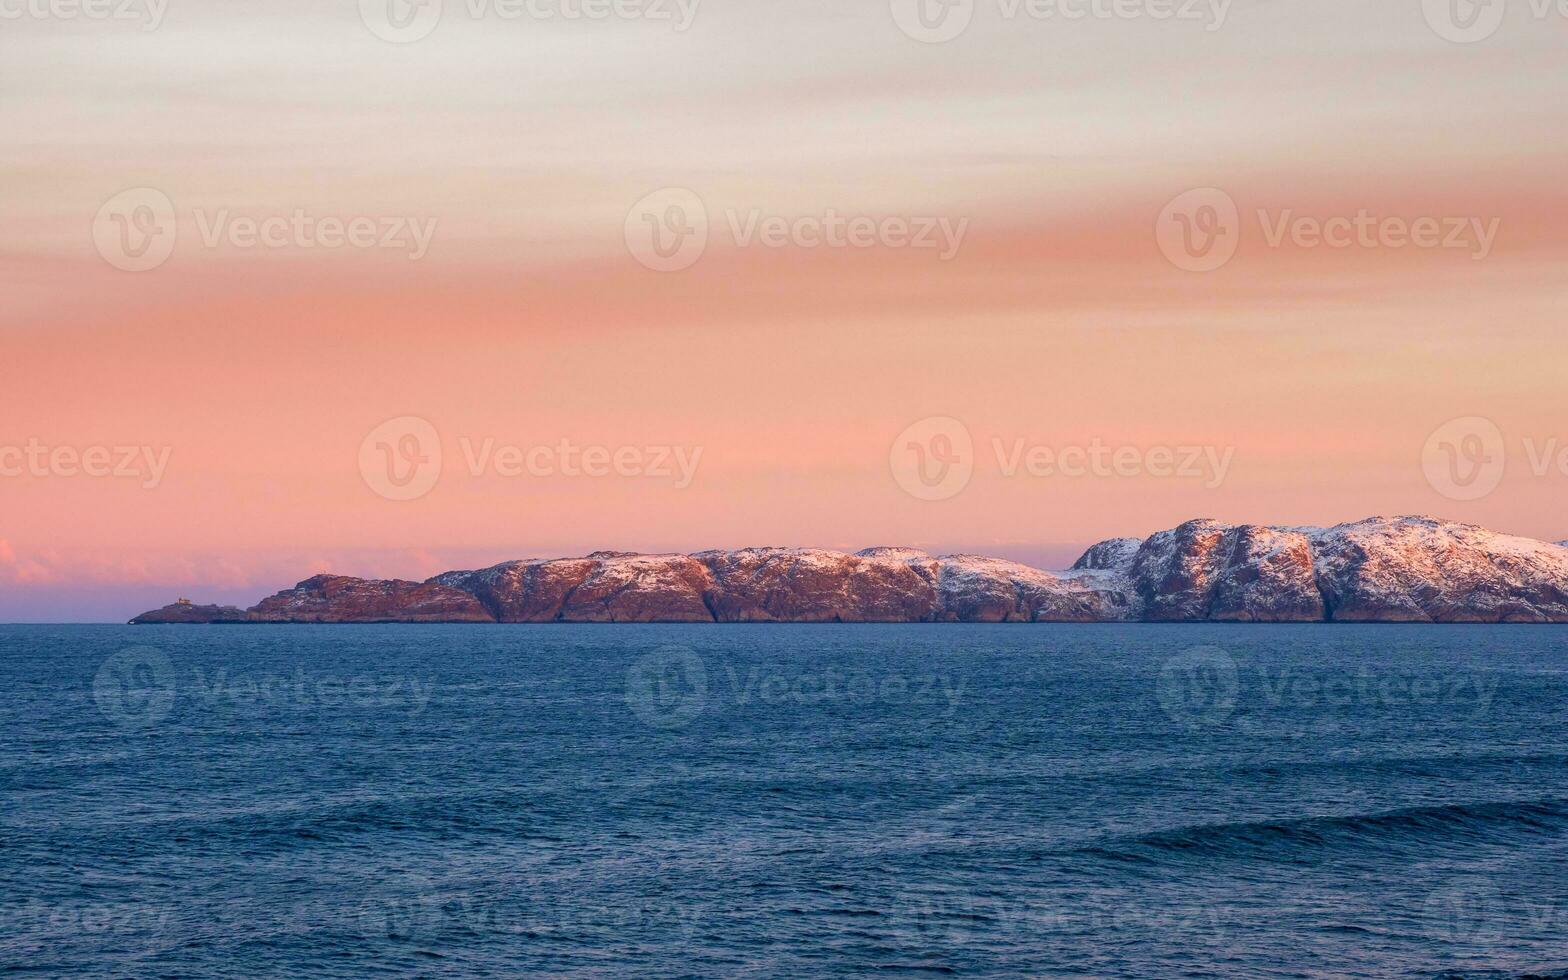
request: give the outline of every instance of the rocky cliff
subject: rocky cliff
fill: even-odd
[[[435,582],[419,583],[397,580],[386,581],[327,575],[319,575],[264,600],[249,611],[252,621],[316,623],[349,622],[488,622],[494,619],[474,595]]]
[[[852,554],[808,549],[762,548],[668,556],[602,552],[578,559],[514,561],[481,570],[448,572],[422,583],[317,575],[244,611],[231,607],[175,605],[139,616],[132,623],[247,622],[371,623],[376,622],[1118,622],[1138,621],[1568,623],[1568,547],[1428,518],[1378,518],[1331,528],[1287,528],[1194,521],[1144,539],[1118,538],[1095,545],[1067,572],[1053,573],[998,559],[970,556],[937,557],[912,549],[874,548]]]
[[[234,606],[204,605],[194,605],[187,602],[178,602],[162,608],[145,613],[131,620],[131,624],[191,624],[240,623],[252,621],[251,613]]]

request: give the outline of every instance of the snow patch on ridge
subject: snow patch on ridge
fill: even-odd
[[[1144,542],[1142,538],[1120,537],[1102,541],[1090,547],[1072,567],[1070,571],[1083,571],[1124,569],[1130,566]]]

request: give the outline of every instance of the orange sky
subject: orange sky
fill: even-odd
[[[352,8],[208,2],[169,9],[158,26],[24,19],[0,34],[0,338],[0,470],[8,447],[144,447],[167,468],[126,478],[50,470],[0,475],[0,620],[121,619],[180,594],[247,603],[317,571],[413,577],[515,557],[776,544],[853,548],[897,543],[1063,564],[1100,537],[1144,534],[1196,516],[1300,525],[1421,511],[1558,540],[1568,473],[1530,464],[1568,437],[1563,398],[1568,192],[1563,183],[1568,24],[1515,11],[1494,37],[1469,45],[1443,39],[1410,7],[1236,0],[1223,27],[1141,21],[1009,23],[983,4],[966,34],[940,45],[902,35],[885,5],[736,3],[699,9],[688,31],[640,22],[472,22],[454,2],[431,37],[389,45]],[[729,216],[819,217],[828,211],[853,218],[928,217],[966,225],[955,256],[887,243],[844,249],[735,242]],[[1224,478],[1007,473],[997,446],[1196,447],[1229,455]],[[1271,245],[1266,225],[1282,217],[1348,217],[1370,215],[1495,227],[1489,250]],[[203,240],[217,219],[294,215],[435,221],[428,250],[306,247],[290,230],[276,249]],[[491,445],[701,453],[690,479],[470,471],[466,455]],[[1180,193],[1220,187],[1238,206],[1237,255],[1215,272],[1185,272],[1162,253],[1155,223]],[[1475,415],[1496,423],[1508,458],[1499,487],[1477,500],[1445,495],[1422,468],[1428,436],[1449,420]],[[968,485],[939,501],[906,493],[889,464],[899,432],[932,416],[960,419],[975,446]],[[681,272],[646,269],[626,239],[643,195],[667,186],[691,190],[709,217],[707,250]],[[400,416],[428,420],[441,446],[439,481],[417,500],[386,500],[360,465],[367,434]],[[128,273],[104,257],[105,203],[131,188],[154,188],[173,204],[179,240],[156,268]]]

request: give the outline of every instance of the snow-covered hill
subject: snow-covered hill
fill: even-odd
[[[1184,621],[1568,622],[1568,547],[1425,517],[1376,518],[1331,528],[1290,528],[1194,521],[1143,539],[1117,538],[1092,546],[1069,572],[1052,573],[1005,560],[965,555],[937,557],[909,548],[873,548],[854,554],[811,549],[759,548],[671,556],[600,552],[585,558],[507,562],[487,569],[445,573],[422,583],[317,576],[266,600],[244,613],[251,621],[326,622],[466,621],[537,622],[1063,622]],[[132,622],[191,622],[191,606],[145,613]]]

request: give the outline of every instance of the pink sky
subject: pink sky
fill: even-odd
[[[1431,29],[1418,3],[1234,2],[1222,26],[1141,20],[1029,23],[980,3],[968,32],[940,45],[904,36],[884,4],[734,2],[699,8],[687,31],[647,22],[475,22],[453,1],[433,35],[406,45],[377,39],[351,4],[205,2],[170,6],[157,26],[23,18],[0,33],[0,263],[1,469],[5,447],[136,447],[168,461],[156,479],[51,471],[0,476],[0,621],[119,620],[181,595],[246,604],[317,571],[410,578],[517,557],[775,544],[853,549],[882,543],[987,553],[1058,567],[1104,536],[1141,535],[1193,518],[1322,525],[1385,513],[1430,513],[1544,538],[1568,538],[1568,472],[1531,463],[1568,439],[1562,380],[1568,374],[1567,23],[1516,7],[1493,37],[1457,45]],[[966,224],[956,255],[880,242],[864,249],[736,243],[729,215],[798,219],[832,212],[853,218],[924,217]],[[1230,456],[1224,478],[1004,473],[995,447],[1205,447]],[[436,222],[427,251],[203,241],[215,220],[304,215]],[[495,446],[701,451],[692,478],[471,473],[466,456],[488,439]],[[1494,229],[1486,249],[1271,244],[1266,226],[1282,217],[1352,217],[1360,213]],[[1238,253],[1216,272],[1184,272],[1162,254],[1155,222],[1180,193],[1220,187],[1239,207]],[[628,212],[652,190],[689,189],[708,213],[709,245],[689,269],[653,272],[627,247]],[[932,416],[959,419],[973,440],[973,476],[960,493],[916,500],[889,468],[895,436]],[[376,426],[399,416],[428,420],[444,455],[437,483],[416,500],[386,500],[361,468],[361,445]],[[1499,486],[1477,500],[1446,495],[1422,467],[1429,436],[1453,418],[1494,422],[1507,457]],[[123,272],[103,256],[104,205],[131,188],[154,188],[173,204],[179,240],[155,269]]]

